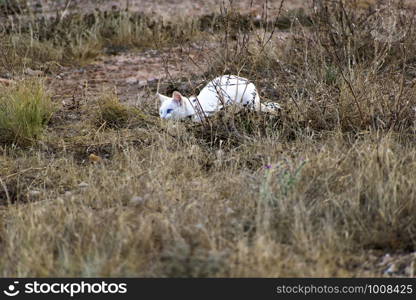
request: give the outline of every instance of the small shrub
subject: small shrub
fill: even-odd
[[[125,128],[133,126],[138,126],[146,124],[150,120],[139,109],[132,107],[127,107],[120,103],[120,102],[116,95],[110,94],[101,101],[99,105],[99,113],[97,119],[97,125],[101,126],[105,124],[104,126],[112,128]]]
[[[0,97],[0,142],[7,143],[13,143],[23,145],[29,144],[38,139],[52,115],[54,110],[54,106],[49,95],[44,86],[43,82],[39,80],[28,80],[19,82],[13,86],[9,87],[0,88],[1,92]]]
[[[247,110],[233,111],[234,107],[230,107],[230,109],[224,110],[209,118],[205,122],[196,124],[194,123],[188,124],[188,128],[196,138],[213,147],[221,146],[225,140],[224,146],[234,147],[238,145],[243,141],[264,136],[273,136],[278,134],[278,129],[281,124],[281,119],[279,114],[274,114],[266,112],[258,112]]]

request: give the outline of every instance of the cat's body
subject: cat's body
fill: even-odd
[[[194,121],[200,121],[220,110],[225,106],[236,104],[244,106],[257,111],[274,111],[280,109],[280,105],[276,103],[265,105],[261,104],[259,96],[255,85],[244,78],[233,75],[224,75],[214,79],[203,88],[197,97],[193,96],[188,98],[183,96],[178,92],[174,92],[171,98],[163,95],[159,94],[159,98],[162,102],[159,113],[161,118],[168,119],[182,119],[190,116]]]

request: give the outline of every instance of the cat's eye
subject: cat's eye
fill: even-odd
[[[174,110],[172,109],[167,109],[166,113],[168,114],[172,112]]]

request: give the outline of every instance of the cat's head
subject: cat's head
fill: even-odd
[[[172,97],[165,96],[160,94],[158,96],[161,102],[161,105],[159,110],[159,114],[161,118],[166,119],[180,119],[184,118],[189,115],[187,109],[186,103],[187,99],[180,94],[180,93],[176,91],[172,93]]]

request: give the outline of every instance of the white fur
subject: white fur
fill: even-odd
[[[203,88],[197,97],[185,97],[175,91],[171,97],[169,97],[158,94],[159,98],[162,103],[160,107],[160,117],[166,119],[182,119],[191,116],[194,121],[200,121],[206,117],[211,115],[228,105],[235,104],[239,104],[255,110],[272,111],[280,109],[280,105],[274,102],[272,106],[260,104],[260,99],[255,85],[244,78],[233,75],[224,75],[214,79]]]

